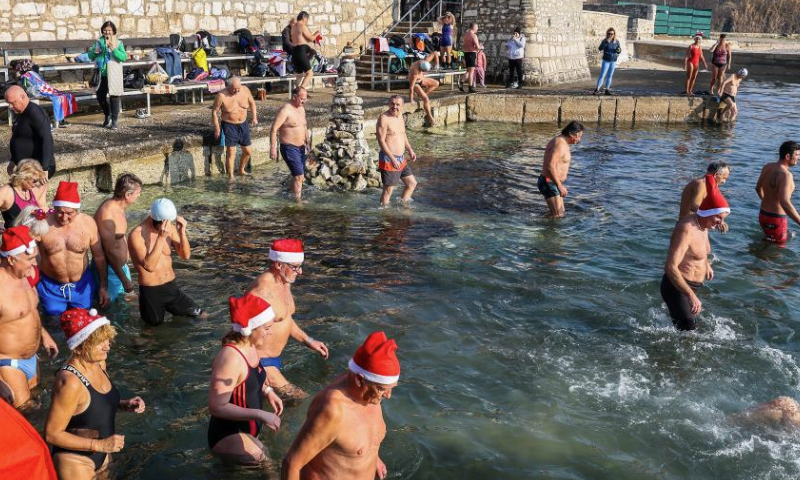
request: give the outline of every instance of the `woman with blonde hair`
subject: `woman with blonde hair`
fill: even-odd
[[[0,209],[4,223],[4,229],[12,226],[16,218],[26,206],[32,206],[43,209],[47,208],[46,200],[47,182],[47,177],[38,160],[24,159],[13,170],[8,184],[0,188]]]
[[[616,37],[616,33],[614,28],[609,28],[606,33],[606,36],[601,43],[598,50],[603,53],[601,69],[596,87],[593,94],[599,94],[605,79],[605,89],[604,94],[611,95],[610,89],[619,54],[621,53],[621,46]]]
[[[232,330],[222,339],[222,347],[213,361],[209,394],[209,408],[211,416],[208,431],[208,444],[214,454],[233,463],[265,466],[268,460],[266,449],[258,438],[262,424],[277,432],[281,423],[279,416],[284,408],[282,402],[268,383],[266,371],[261,365],[257,348],[263,345],[275,316],[272,307],[262,298],[249,294],[242,297],[229,297]],[[262,410],[264,398],[268,400],[275,413],[269,413]]]
[[[107,318],[98,314],[96,310],[72,308],[61,315],[61,326],[72,354],[66,364],[57,372],[52,395],[52,400],[45,426],[45,440],[53,446],[53,460],[59,478],[73,480],[88,480],[94,478],[97,472],[106,467],[110,460],[109,454],[119,452],[124,446],[124,436],[116,434],[115,417],[118,410],[139,413],[143,413],[146,407],[143,399],[139,397],[123,400],[107,373],[107,359],[116,331]]]
[[[439,45],[443,68],[452,68],[453,56],[452,49],[453,51],[454,40],[455,16],[450,12],[446,12],[443,16],[438,19],[442,26],[442,30]]]

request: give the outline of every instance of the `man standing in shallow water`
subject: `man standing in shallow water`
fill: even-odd
[[[400,95],[393,95],[389,100],[389,109],[379,116],[376,127],[376,134],[380,148],[379,159],[379,167],[383,188],[381,199],[381,206],[388,206],[393,190],[402,180],[406,187],[401,198],[401,202],[409,202],[417,184],[416,180],[405,156],[407,150],[411,162],[416,161],[416,156],[408,140],[405,127],[404,119],[402,115],[403,100]]]
[[[793,141],[786,141],[779,148],[779,160],[773,163],[769,163],[763,167],[756,186],[756,191],[761,201],[759,217],[759,222],[765,234],[765,240],[780,244],[785,243],[789,238],[788,217],[800,225],[800,216],[794,206],[791,198],[795,188],[793,176],[789,169],[797,164],[800,157],[800,145]]]
[[[302,187],[304,179],[307,154],[310,149],[310,139],[304,106],[307,100],[307,91],[301,87],[295,87],[292,92],[292,99],[279,110],[272,125],[270,134],[271,144],[270,156],[272,160],[277,160],[278,148],[287,165],[293,178],[291,187],[296,199],[300,201],[302,197]]]
[[[547,203],[550,212],[547,218],[562,218],[565,214],[563,198],[567,196],[569,190],[562,184],[566,181],[571,161],[571,153],[570,146],[579,143],[582,139],[584,128],[582,124],[572,120],[562,131],[560,135],[552,139],[547,145],[543,159],[542,172],[538,178],[537,186]]]
[[[254,128],[258,124],[257,109],[255,102],[249,89],[241,87],[241,81],[239,77],[233,77],[228,80],[228,85],[226,89],[218,93],[212,108],[212,122],[214,129],[214,136],[217,140],[224,134],[224,144],[226,152],[225,167],[229,179],[234,179],[234,163],[237,145],[241,146],[241,154],[239,170],[239,175],[248,175],[245,170],[252,154],[250,128],[247,122],[247,115],[248,107],[252,112],[251,124]],[[221,127],[218,115],[221,111]]]
[[[660,287],[661,296],[667,306],[674,325],[680,330],[694,330],[696,326],[696,317],[702,309],[702,304],[694,292],[707,280],[711,280],[715,277],[709,259],[711,248],[708,235],[709,230],[720,226],[730,211],[728,204],[718,189],[713,175],[707,173],[705,177],[707,194],[696,213],[684,217],[677,222],[671,238],[669,250]]]
[[[394,340],[387,339],[385,333],[379,331],[369,335],[363,345],[358,348],[348,365],[348,372],[341,375],[315,397],[308,411],[306,420],[283,461],[281,480],[319,479],[373,480],[376,476],[383,480],[387,475],[387,469],[378,452],[386,433],[386,426],[382,414],[381,400],[391,398],[393,388],[397,386],[400,373],[400,364],[396,354],[397,346]]]
[[[313,351],[318,352],[323,358],[328,359],[328,350],[325,344],[312,338],[297,325],[294,319],[295,305],[291,290],[291,286],[302,273],[302,266],[304,255],[302,242],[298,239],[280,239],[273,242],[268,256],[272,263],[269,270],[256,278],[250,286],[247,293],[266,300],[272,307],[276,317],[270,329],[270,334],[266,339],[263,346],[258,348],[261,364],[266,369],[269,385],[273,385],[277,394],[283,399],[299,400],[308,396],[305,392],[288,381],[281,373],[282,365],[281,355],[290,337],[302,343]]]

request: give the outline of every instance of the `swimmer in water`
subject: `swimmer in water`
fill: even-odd
[[[562,218],[565,214],[563,198],[567,196],[568,190],[563,184],[567,177],[571,159],[571,153],[570,146],[579,143],[582,139],[584,128],[582,124],[572,120],[562,131],[560,135],[552,139],[547,145],[544,156],[542,170],[537,182],[537,186],[547,203],[550,212],[547,218]]]
[[[682,192],[680,208],[679,219],[695,213],[707,195],[705,176],[694,179],[687,184]],[[723,161],[709,163],[706,174],[712,174],[716,182],[717,186],[722,185],[726,182],[730,174],[731,169],[727,163]],[[719,225],[719,230],[724,233],[728,231],[728,226],[724,221]]]
[[[753,423],[784,426],[800,427],[800,405],[795,399],[785,396],[781,396],[772,400],[755,406],[733,417],[738,420],[744,420]]]
[[[708,258],[711,253],[708,231],[719,226],[730,212],[728,204],[718,189],[713,175],[707,173],[705,177],[707,194],[696,213],[681,218],[676,225],[671,238],[669,250],[660,287],[661,296],[667,306],[674,325],[680,330],[694,330],[696,326],[696,317],[702,309],[702,304],[694,292],[707,280],[711,280],[715,277]]]
[[[379,158],[379,167],[383,188],[380,202],[382,207],[388,206],[394,188],[402,181],[406,187],[400,200],[405,203],[409,202],[417,184],[409,163],[416,161],[416,155],[410,144],[406,133],[405,124],[402,114],[403,100],[400,95],[395,95],[389,98],[389,109],[378,117],[376,128],[376,135],[380,149]],[[408,152],[408,158],[404,155]]]
[[[779,148],[779,160],[773,163],[769,163],[763,167],[755,189],[761,201],[759,221],[767,241],[780,244],[784,243],[789,239],[788,217],[800,225],[800,216],[794,206],[791,198],[795,187],[793,177],[790,168],[797,165],[800,155],[800,145],[793,141],[786,141]]]

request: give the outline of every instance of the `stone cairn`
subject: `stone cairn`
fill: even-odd
[[[332,117],[323,142],[315,146],[314,151],[317,161],[312,165],[307,165],[306,180],[319,188],[361,191],[368,187],[380,187],[380,177],[375,160],[371,158],[370,149],[364,135],[364,116],[363,101],[357,94],[356,68],[353,58],[343,57],[338,72],[338,76],[331,108]]]

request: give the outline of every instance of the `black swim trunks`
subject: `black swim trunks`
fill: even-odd
[[[735,96],[730,95],[727,93],[723,93],[721,97],[720,98],[720,103],[724,102],[727,98],[730,98],[734,104],[736,101]]]
[[[546,200],[553,197],[560,196],[560,192],[556,184],[550,179],[542,175],[539,175],[537,183],[537,187]]]
[[[691,302],[689,296],[678,290],[665,273],[661,282],[660,289],[661,295],[668,308],[670,316],[676,328],[683,331],[694,330],[696,327],[696,317],[691,310]],[[698,282],[693,282],[686,280],[691,289],[695,291],[703,285]]]
[[[476,67],[477,61],[477,52],[464,52],[464,58],[466,66],[466,68],[472,68]]]
[[[145,323],[155,326],[162,324],[167,311],[174,315],[192,317],[196,317],[202,314],[203,310],[197,306],[195,302],[183,292],[174,280],[165,284],[157,286],[139,286],[139,303],[140,314]]]
[[[304,73],[312,69],[309,57],[309,55],[312,51],[311,47],[306,44],[294,46],[292,50],[292,63],[295,73]]]

